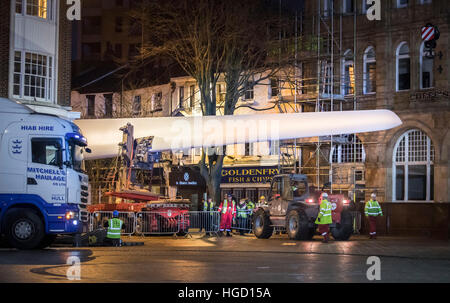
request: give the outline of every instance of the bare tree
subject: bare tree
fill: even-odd
[[[219,77],[223,76],[226,86],[226,93],[223,108],[224,115],[233,115],[239,99],[247,89],[270,77],[284,63],[277,42],[278,34],[281,30],[282,18],[277,6],[272,6],[271,1],[263,0],[150,0],[144,2],[143,6],[132,16],[142,23],[144,42],[140,56],[142,62],[163,56],[171,58],[190,76],[196,80],[199,88],[203,115],[214,116],[217,112],[216,85]],[[220,197],[220,188],[221,172],[226,151],[224,145],[203,150],[200,164],[200,171],[206,182],[209,195],[218,201]]]

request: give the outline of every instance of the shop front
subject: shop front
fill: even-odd
[[[177,188],[177,197],[181,197],[185,199],[189,199],[191,202],[191,210],[201,210],[201,202],[204,195],[206,191],[206,184],[197,167],[179,167],[177,168],[172,168],[172,170],[169,174],[169,185]]]
[[[230,193],[238,200],[242,198],[247,198],[254,202],[258,201],[259,197],[264,196],[268,197],[270,187],[270,183],[273,177],[279,173],[278,167],[274,166],[236,166],[232,167],[224,167],[222,171],[221,186],[221,196],[223,197],[225,193]]]

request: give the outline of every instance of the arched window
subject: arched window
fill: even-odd
[[[373,47],[368,47],[364,53],[364,63],[363,70],[364,68],[363,75],[364,81],[363,90],[364,94],[376,93],[376,58],[375,51]]]
[[[356,142],[351,142],[354,141],[349,139],[350,143],[340,144],[339,143],[334,145],[332,150],[331,159],[332,163],[346,163],[361,162],[359,163],[365,162],[365,153],[364,148],[362,143],[358,137],[356,137]],[[353,135],[350,135],[346,138],[353,138]],[[340,142],[337,139],[336,142]],[[345,136],[341,137],[342,138]]]
[[[427,88],[431,88],[433,85],[433,67],[434,59],[430,58],[429,59],[426,55],[424,42],[423,42],[420,49],[420,88],[422,89]]]
[[[410,59],[409,48],[406,42],[402,42],[398,47],[396,53],[396,69],[397,73],[396,78],[396,91],[406,90],[410,89]]]
[[[345,95],[349,95],[354,94],[355,83],[354,72],[353,53],[351,50],[347,50],[344,54],[344,58],[342,60],[342,69],[341,73],[342,83],[341,81],[342,89],[342,94]]]
[[[435,154],[433,144],[430,138],[422,131],[417,129],[413,129],[408,131],[400,137],[395,146],[393,157],[393,201],[432,201],[434,198],[434,158]]]

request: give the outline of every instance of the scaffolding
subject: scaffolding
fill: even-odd
[[[295,89],[293,98],[279,96],[277,101],[280,112],[290,112],[289,108],[296,112],[313,111],[317,112],[326,111],[357,109],[357,101],[355,87],[356,56],[357,42],[356,38],[357,18],[357,0],[344,1],[347,6],[352,6],[351,10],[345,11],[340,7],[335,8],[335,2],[343,5],[343,1],[323,0],[309,1],[310,6],[316,3],[315,7],[307,7],[309,15],[305,17],[305,9],[295,16],[295,53],[294,57],[295,73],[293,78],[283,80],[293,83]],[[333,167],[332,152],[338,138],[331,136],[306,139],[299,139],[280,142],[279,159],[279,168],[281,173],[299,173],[306,174],[313,185],[319,189],[327,187],[333,192],[333,186],[351,178],[342,178]],[[343,17],[348,25],[351,18],[353,23],[353,39],[349,39],[348,31],[346,31],[347,50],[352,50],[352,54],[343,51]],[[351,64],[345,65],[345,60],[351,58]],[[356,161],[352,169],[352,175],[356,170]],[[353,140],[355,153],[357,140]],[[297,74],[297,70],[301,70],[301,75]],[[355,181],[352,188],[356,188]],[[352,138],[357,138],[355,133]],[[301,63],[297,60],[301,57]],[[315,9],[316,14],[312,14]],[[353,160],[357,158],[355,154]]]

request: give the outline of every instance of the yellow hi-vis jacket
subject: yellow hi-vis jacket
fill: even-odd
[[[331,217],[332,211],[332,204],[327,200],[325,199],[321,201],[320,207],[319,214],[315,222],[315,224],[331,224],[332,222],[332,215]]]
[[[365,215],[368,216],[381,216],[383,215],[382,210],[377,200],[372,200],[372,199],[365,203]]]
[[[205,200],[203,207],[203,211],[207,212],[205,211],[213,212],[214,210],[215,203],[214,202],[210,202],[210,203],[206,201]]]
[[[121,231],[123,223],[123,221],[117,218],[114,218],[109,220],[108,228],[107,233],[107,238],[114,239],[120,239],[121,235]]]

